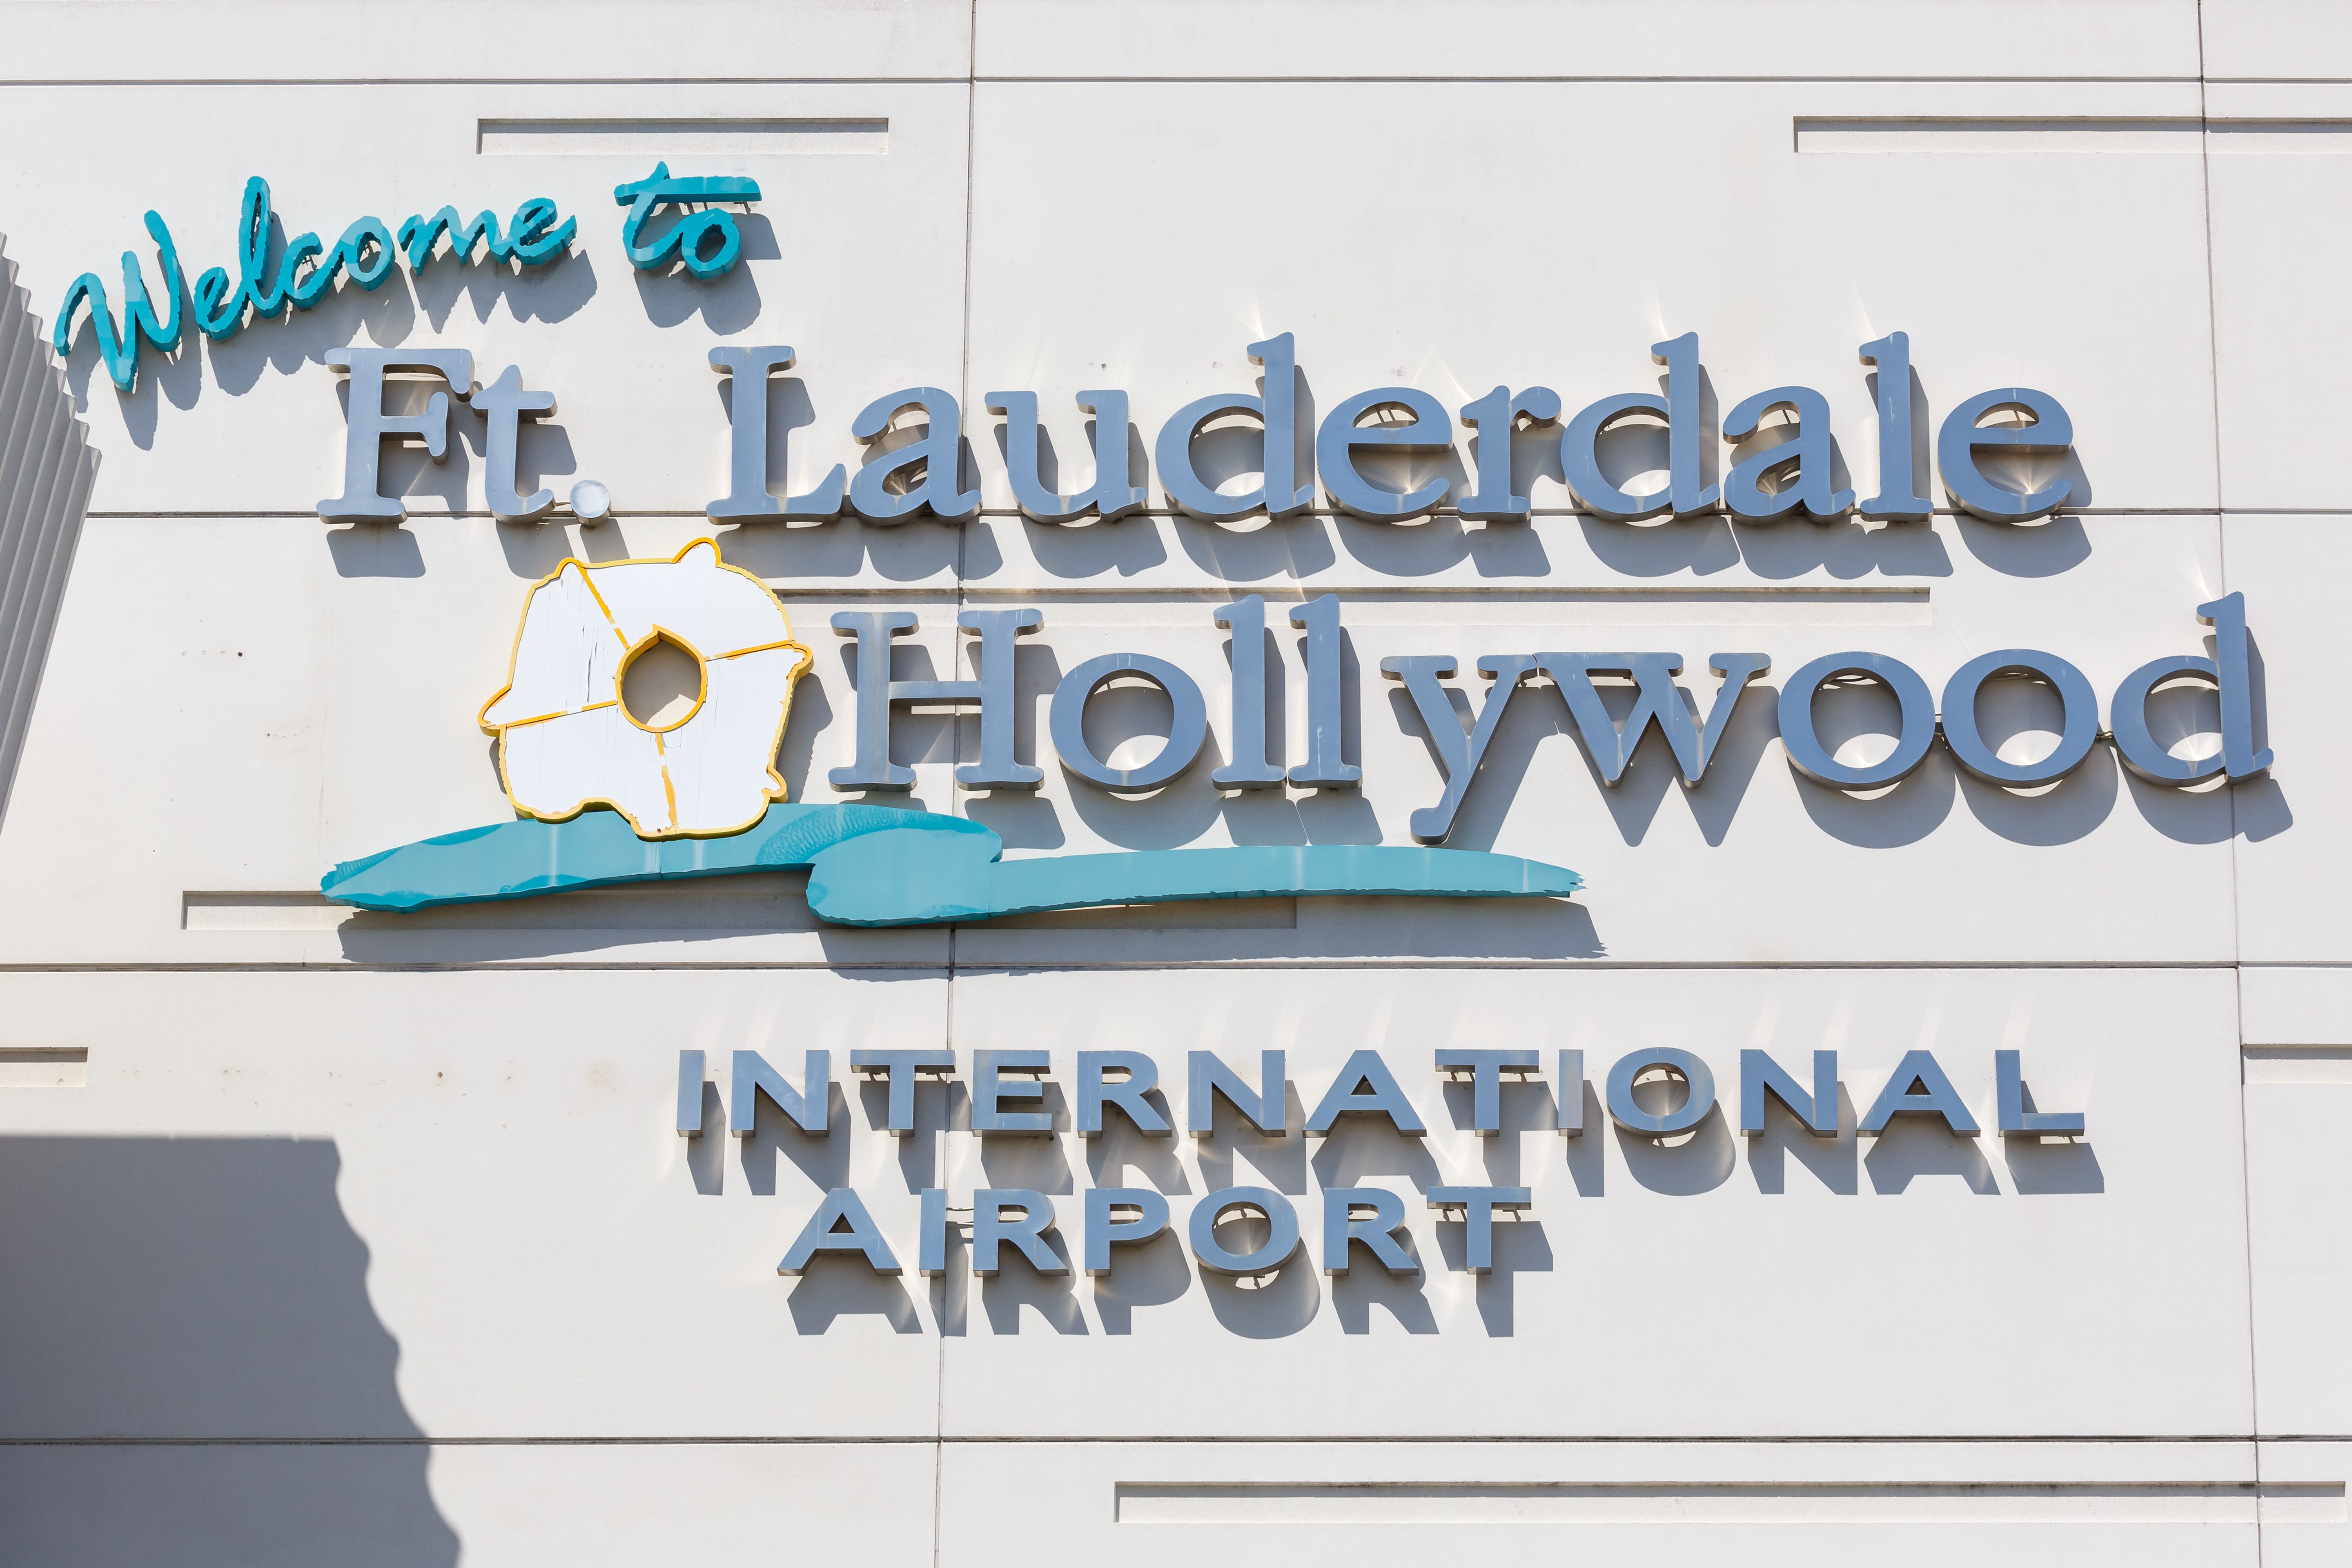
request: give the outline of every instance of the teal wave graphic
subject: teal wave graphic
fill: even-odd
[[[1087,854],[1003,861],[999,836],[969,818],[864,805],[804,805],[778,803],[748,831],[719,839],[639,839],[616,813],[592,809],[567,822],[513,821],[444,835],[335,866],[320,885],[328,898],[366,909],[393,911],[527,897],[558,890],[803,867],[811,868],[807,897],[814,912],[829,922],[857,926],[896,926],[983,921],[1000,915],[1114,904],[1289,895],[1365,895],[1462,897],[1568,897],[1583,886],[1577,873],[1541,862],[1492,853],[1405,847],[1265,846]]]

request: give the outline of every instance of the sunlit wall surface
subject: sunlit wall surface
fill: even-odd
[[[2352,826],[2337,590],[2352,579],[2352,21],[2315,3],[1391,3],[242,4],[0,6],[0,231],[43,334],[86,271],[122,321],[124,250],[163,305],[152,209],[175,243],[187,321],[119,391],[82,305],[61,368],[101,465],[69,575],[0,606],[0,631],[54,619],[0,840],[0,1552],[9,1563],[635,1564],[752,1552],[866,1563],[1612,1562],[2327,1563],[2352,1552],[2352,1355],[2340,1323],[2352,1200],[2352,910],[2337,894]],[[567,560],[669,559],[702,537],[770,586],[812,655],[773,763],[792,803],[910,805],[984,824],[1013,859],[1240,846],[1405,846],[1477,746],[1442,845],[1573,868],[1575,899],[1262,896],[868,929],[821,921],[793,869],[389,913],[352,911],[317,890],[336,864],[515,815],[481,711],[508,681],[525,594]],[[1899,783],[1838,789],[1790,765],[1790,679],[1833,654],[1897,660],[1939,705],[1955,671],[2001,649],[2063,659],[2095,698],[2084,759],[2053,784],[1992,783],[1937,739]],[[1607,518],[1567,481],[1562,430],[1601,398],[1676,391],[1653,351],[1689,333],[1693,480],[1719,487],[1790,425],[1723,439],[1754,394],[1810,388],[1829,516]],[[801,497],[917,439],[916,420],[862,444],[859,411],[903,388],[955,400],[964,521],[722,517],[739,390],[712,350],[786,346],[768,390],[767,488]],[[206,335],[203,272],[240,284],[239,203],[258,175],[264,266],[304,235],[550,200],[577,232],[541,265],[441,255]],[[467,351],[473,374],[553,394],[499,455],[488,417],[452,399],[444,456],[388,440],[378,477],[404,521],[323,521],[348,479],[346,350]],[[1021,609],[1012,752],[1036,787],[961,787],[982,746],[978,708],[892,707],[898,792],[855,785],[859,668],[835,616],[907,610],[897,679],[983,679],[963,612]],[[1192,767],[1150,791],[1106,790],[1056,755],[1053,695],[1088,659],[1156,658],[1200,687],[1207,737]],[[1288,397],[1302,508],[1204,520],[1172,505],[1159,447],[1188,404]],[[1984,461],[2001,486],[2067,488],[2048,516],[1992,521],[1956,506],[1937,434],[1969,398],[2022,387],[2064,409],[2065,449]],[[757,183],[725,271],[632,265],[614,195],[655,168]],[[2171,755],[2218,753],[2231,703],[2270,766],[2174,788],[2120,757],[2114,696],[2151,660],[2232,657],[2199,611],[2239,595],[2240,684],[2168,687],[2137,711]],[[1382,521],[1338,506],[1314,432],[1348,398],[1382,387],[1426,395],[1439,447],[1350,458],[1378,489],[1447,488],[1425,516]],[[1611,783],[1570,689],[1625,721],[1641,689],[1572,655],[1674,654],[1694,728],[1728,701],[1698,783],[1652,732]],[[1140,509],[1056,524],[1021,512],[1004,391],[1036,395],[1041,485],[1079,494],[1123,437]],[[1317,703],[1337,703],[1343,782],[1237,787],[1236,667],[1255,659],[1269,767],[1306,764]],[[1900,741],[1889,689],[1849,679],[1801,704],[1824,753],[1865,771]],[[1987,748],[2021,764],[2063,742],[2057,688],[2003,677],[1969,710]],[[982,1054],[1045,1051],[1040,1095],[1045,1133],[973,1131]],[[1172,718],[1157,689],[1126,684],[1085,707],[1091,752],[1139,766]],[[1114,1106],[1088,1136],[1086,1052],[1148,1058],[1164,1135]],[[1598,471],[1632,493],[1668,487],[1674,438],[1640,416],[1599,438]],[[1090,1190],[1159,1194],[1170,1224],[1087,1270]],[[1254,421],[1228,417],[1185,447],[1206,483],[1245,491],[1267,466]],[[1662,1138],[1621,1113],[1667,1114],[1687,1088],[1610,1072],[1656,1051],[1702,1064],[1713,1109]],[[779,1261],[844,1189],[891,1251]],[[859,1051],[953,1052],[899,1131]],[[1360,1051],[1377,1053],[1403,1105],[1305,1128]],[[799,1087],[821,1050],[820,1135],[736,1082],[740,1051]],[[1284,1052],[1261,1126],[1190,1089],[1196,1051],[1253,1089]],[[1035,1194],[1054,1223],[979,1270],[1005,1191]],[[1337,600],[1336,683],[1318,689],[1297,607]],[[1529,1052],[1490,1107],[1443,1054]],[[1462,416],[1496,389],[1549,389],[1557,418]],[[1297,1248],[1254,1274],[1210,1266],[1262,1242],[1287,1213]],[[556,499],[535,521],[492,515],[506,478]],[[1202,1227],[1195,1207],[1235,1187],[1273,1200]],[[1484,1228],[1454,1188],[1525,1190]],[[1240,659],[1229,607],[1254,595],[1265,633]],[[1865,519],[1850,505],[1916,494],[1926,520]],[[1250,350],[1284,333],[1295,363],[1274,388]],[[1489,477],[1524,517],[1463,515]],[[1124,433],[1079,405],[1107,388],[1129,399]],[[1904,333],[1907,385],[1861,353]]]

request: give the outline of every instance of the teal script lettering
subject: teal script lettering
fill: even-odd
[[[341,274],[362,289],[375,289],[390,276],[398,251],[404,247],[415,272],[428,265],[443,235],[462,265],[485,240],[492,258],[534,268],[562,257],[576,230],[576,218],[561,221],[553,201],[535,196],[519,206],[503,235],[488,211],[461,226],[455,207],[445,207],[429,218],[412,215],[395,235],[381,219],[368,215],[352,222],[331,248],[313,232],[289,239],[273,263],[269,247],[274,217],[268,182],[257,176],[248,180],[241,201],[237,232],[238,268],[235,282],[223,268],[207,268],[194,282],[189,312],[199,331],[216,342],[231,337],[250,319],[276,318],[289,305],[306,310],[326,297]],[[157,247],[166,310],[159,320],[134,253],[122,254],[124,322],[119,330],[110,313],[105,285],[95,273],[84,273],[69,286],[56,318],[52,346],[61,357],[68,353],[76,313],[87,302],[100,357],[119,392],[133,390],[142,341],[168,354],[177,350],[183,338],[182,273],[175,246],[160,215],[150,210],[144,222]]]
[[[742,240],[733,216],[709,204],[730,202],[748,204],[761,200],[760,185],[750,178],[721,176],[672,177],[666,162],[658,162],[648,178],[615,186],[614,202],[628,209],[622,230],[624,251],[635,268],[647,271],[665,268],[675,257],[696,279],[707,281],[726,274],[740,257]],[[641,242],[643,227],[660,207],[675,205],[683,216],[652,242]],[[717,246],[706,247],[706,241],[716,238]]]

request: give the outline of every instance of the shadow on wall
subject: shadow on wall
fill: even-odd
[[[373,1311],[366,1289],[368,1254],[336,1198],[340,1158],[332,1142],[286,1139],[11,1138],[0,1145],[0,1435],[16,1441],[0,1449],[0,1559],[18,1568],[320,1561],[393,1568],[450,1568],[459,1545],[426,1487],[427,1450],[395,1387],[398,1345]],[[23,1439],[138,1438],[140,1443],[40,1446]]]

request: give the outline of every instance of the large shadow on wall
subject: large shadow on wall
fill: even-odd
[[[287,1139],[0,1138],[0,1434],[11,1439],[129,1437],[146,1441],[0,1447],[0,1559],[18,1568],[95,1568],[306,1561],[367,1563],[373,1568],[453,1568],[459,1543],[426,1489],[427,1450],[394,1385],[398,1347],[372,1308],[366,1289],[368,1254],[335,1195],[341,1159],[332,1142]]]

